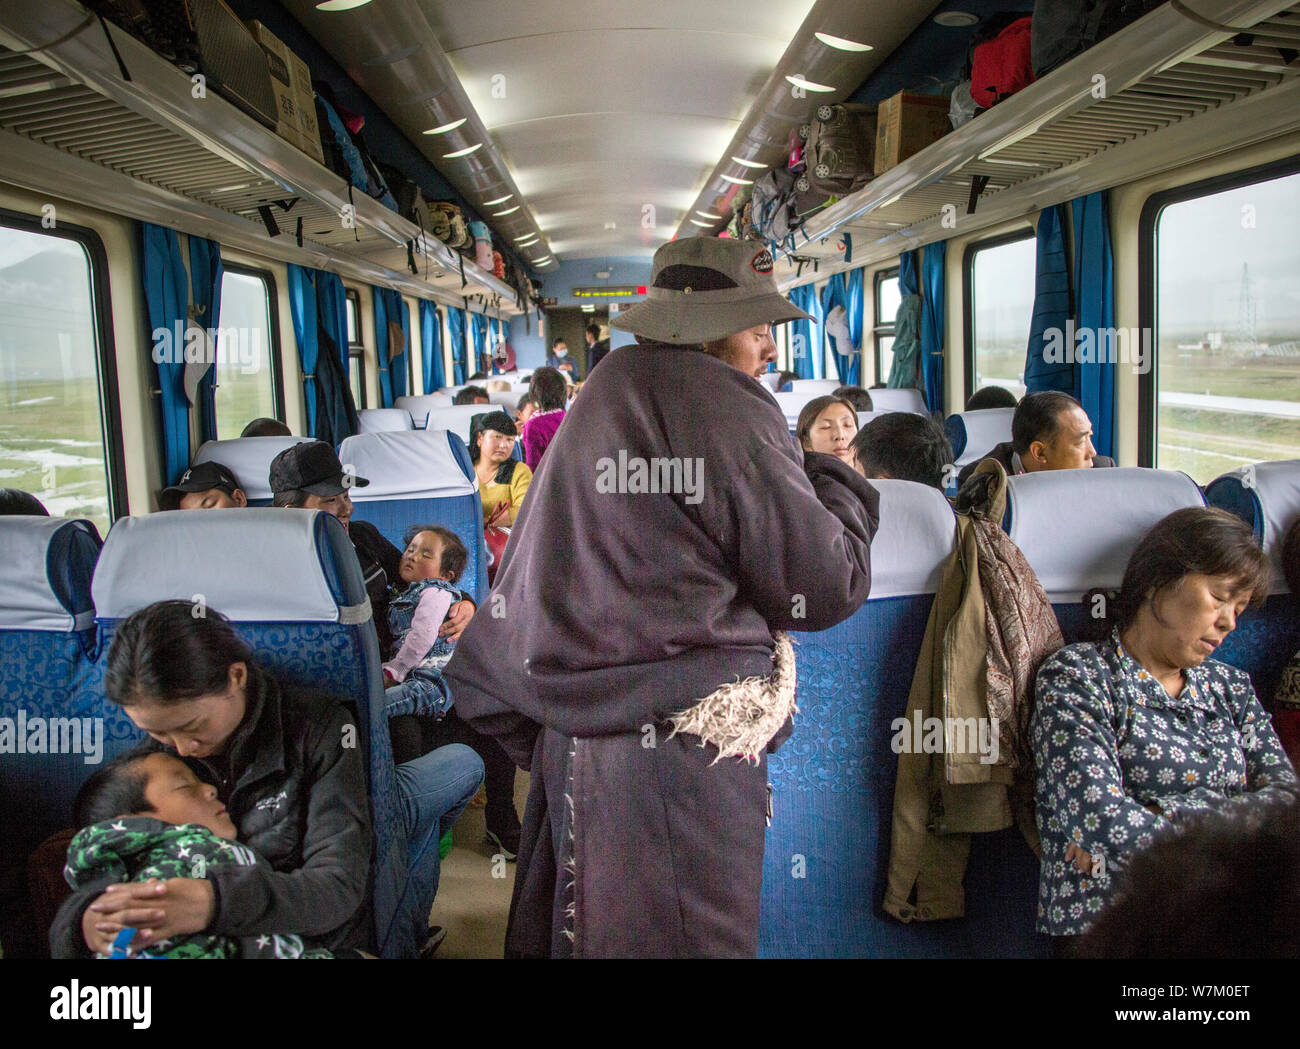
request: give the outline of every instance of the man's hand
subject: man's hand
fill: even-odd
[[[215,909],[215,890],[207,879],[174,878],[163,881],[152,879],[146,882],[111,885],[85,911],[82,921],[83,936],[89,949],[96,954],[108,954],[115,937],[123,927],[139,929],[132,941],[132,948],[142,948],[172,937],[200,932],[213,921]]]
[[[451,642],[456,642],[475,613],[476,607],[472,601],[462,600],[452,605],[449,611],[449,617],[440,628],[439,636],[445,638]]]

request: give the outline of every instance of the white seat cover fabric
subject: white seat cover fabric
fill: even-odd
[[[447,431],[434,429],[394,432],[354,436],[346,439],[340,447],[340,459],[355,476],[365,477],[370,483],[366,487],[350,489],[353,502],[361,503],[380,500],[451,497],[475,493],[475,482],[467,477],[454,455]]]
[[[955,548],[955,516],[950,504],[936,488],[910,481],[881,479],[870,482],[880,492],[880,525],[871,545],[871,600],[937,592],[943,566]]]
[[[776,392],[778,388],[778,382],[782,372],[776,371],[762,373],[758,379],[765,384],[772,392]]]
[[[894,389],[882,388],[869,391],[875,411],[905,411],[917,414],[928,414],[923,395],[916,389]]]
[[[1133,467],[1042,471],[1008,478],[1008,533],[1026,557],[1053,603],[1074,603],[1092,588],[1118,589],[1129,558],[1143,536],[1164,517],[1180,508],[1205,506],[1203,493],[1191,478],[1181,472]]]
[[[458,405],[435,409],[429,412],[425,428],[432,431],[439,430],[449,430],[457,433],[468,446],[469,442],[471,421],[474,416],[498,410],[498,406],[485,405]]]
[[[363,434],[412,430],[414,426],[411,416],[404,408],[394,408],[392,409],[366,409],[358,411],[359,432]]]
[[[440,407],[448,407],[452,405],[454,392],[445,390],[434,393],[414,396],[402,396],[394,399],[393,407],[406,410],[411,416],[414,427],[419,428],[423,426],[424,421],[430,410]]]
[[[0,517],[0,563],[4,569],[0,577],[0,629],[24,630],[69,633],[88,629],[93,623],[94,609],[71,611],[65,607],[53,589],[49,576],[49,550],[56,533],[65,528],[76,528],[90,531],[91,526],[86,522],[57,517],[16,515]]]
[[[1300,516],[1300,459],[1259,463],[1243,467],[1217,478],[1206,487],[1211,505],[1225,505],[1240,516],[1242,508],[1249,508],[1247,518],[1270,560],[1272,572],[1271,593],[1289,593],[1282,567],[1281,550],[1288,529]],[[1224,486],[1232,486],[1231,499],[1222,502],[1217,497]]]
[[[860,430],[873,420],[889,413],[881,411],[874,411],[862,411],[857,413],[858,428]]]
[[[492,405],[502,407],[507,407],[513,410],[517,405],[518,401],[522,394],[517,395],[511,391],[505,391],[503,392],[494,392],[489,394],[489,399]]]
[[[1016,409],[1008,407],[956,413],[950,418],[960,420],[966,432],[966,443],[961,455],[955,461],[955,466],[962,467],[986,455],[998,444],[1012,441],[1012,419]]]
[[[119,519],[110,530],[93,575],[92,593],[98,617],[119,620],[158,600],[183,600],[215,610],[238,622],[360,622],[369,616],[369,608],[340,608],[328,588],[318,550],[318,518],[328,516],[323,511],[279,508],[249,508],[153,514]]]
[[[312,440],[307,437],[277,437],[254,437],[205,442],[195,455],[191,465],[212,461],[222,464],[233,472],[246,496],[251,500],[269,500],[273,497],[269,484],[269,470],[272,460],[286,448]]]
[[[814,392],[775,392],[773,395],[786,417],[787,423],[790,429],[794,429],[801,411],[807,403],[825,394]]]
[[[830,394],[843,385],[838,380],[820,379],[800,379],[791,381],[791,392],[811,394],[815,396]]]

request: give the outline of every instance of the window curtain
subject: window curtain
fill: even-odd
[[[316,370],[319,351],[317,294],[314,279],[317,271],[291,263],[287,265],[291,313],[303,376],[304,394],[307,416],[307,432],[315,434],[317,421]]]
[[[1097,352],[1092,361],[1076,364],[1079,399],[1093,426],[1093,443],[1099,455],[1114,456],[1115,370],[1119,362],[1105,353],[1103,347],[1114,344],[1109,334],[1114,330],[1114,308],[1113,255],[1110,234],[1107,192],[1099,192],[1071,201],[1075,247],[1074,270],[1077,292],[1077,325],[1079,331],[1092,331]],[[1107,333],[1105,340],[1099,335],[1103,332]]]
[[[164,469],[167,486],[176,483],[188,466],[190,457],[189,402],[185,392],[184,334],[187,326],[189,283],[176,231],[149,223],[140,223],[141,259],[141,278],[154,349],[153,354],[161,397],[160,407]]]
[[[850,272],[847,276],[846,285],[846,309],[848,316],[850,339],[857,352],[850,356],[848,374],[844,379],[845,383],[851,385],[862,385],[862,365],[864,353],[864,336],[865,270],[860,268]]]
[[[360,428],[346,370],[346,293],[341,280],[336,274],[290,264],[288,270],[291,313],[303,373],[304,397],[307,408],[307,434],[336,446]]]
[[[1035,296],[1025,368],[1025,381],[1028,393],[1055,389],[1077,397],[1075,368],[1068,360],[1053,362],[1046,360],[1044,349],[1048,343],[1059,342],[1071,315],[1070,277],[1064,245],[1064,209],[1059,205],[1041,211],[1036,236],[1036,271]]]
[[[477,313],[471,313],[471,329],[474,353],[474,373],[487,371],[484,362],[484,347],[487,335],[487,319],[484,315]]]
[[[392,408],[395,398],[407,395],[407,357],[410,341],[410,327],[409,310],[400,293],[391,289],[372,287],[375,315],[376,341],[378,355],[382,408]]]
[[[468,373],[466,367],[465,312],[463,308],[449,308],[447,316],[448,322],[449,336],[451,343],[454,385],[464,385]]]
[[[186,391],[195,391],[194,403],[199,406],[201,436],[204,441],[217,440],[217,426],[215,405],[216,367],[219,351],[217,333],[219,328],[221,288],[224,269],[219,245],[213,241],[191,235],[187,237],[190,268],[190,297],[193,324],[211,332],[211,338],[203,340],[212,355],[208,362],[186,365]],[[268,345],[266,351],[273,352]]]
[[[807,284],[792,289],[788,296],[793,305],[813,316],[814,320],[798,319],[793,322],[793,336],[791,370],[797,373],[801,379],[818,378],[820,370],[816,359],[821,355],[822,339],[822,319],[821,304],[812,285]]]
[[[840,339],[836,337],[827,324],[826,329],[826,339],[832,351],[837,377],[841,383],[848,383],[850,374],[854,369],[857,345],[840,345]],[[847,316],[848,305],[845,273],[836,273],[831,277],[823,291],[821,298],[822,317],[828,318],[835,307],[844,307]]]
[[[445,384],[441,327],[435,304],[426,300],[419,300],[419,319],[421,335],[424,393],[431,393],[441,389]]]
[[[945,276],[946,242],[927,244],[923,250],[921,278],[920,364],[922,380],[922,389],[927,406],[932,413],[943,411],[944,379],[943,349],[945,314]]]
[[[886,385],[890,388],[916,388],[919,376],[921,309],[916,250],[903,253],[900,257],[899,284],[901,299],[896,315],[892,365]]]

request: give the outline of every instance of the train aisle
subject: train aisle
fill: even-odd
[[[515,862],[493,864],[495,850],[486,840],[485,807],[470,803],[454,826],[452,849],[442,864],[438,894],[431,912],[430,924],[443,926],[448,934],[437,953],[436,958],[502,958],[509,908],[516,868]],[[529,775],[521,771],[516,775],[515,792],[516,810],[522,817],[529,787]]]

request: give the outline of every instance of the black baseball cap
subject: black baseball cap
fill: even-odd
[[[177,510],[183,495],[215,489],[221,490],[232,496],[235,490],[242,487],[231,469],[213,460],[190,466],[175,485],[163,489],[158,500],[161,510]]]
[[[370,483],[368,479],[345,474],[343,467],[333,447],[322,440],[295,444],[278,454],[271,462],[269,472],[269,484],[273,494],[294,489],[324,498],[340,495],[352,487],[365,487]]]

